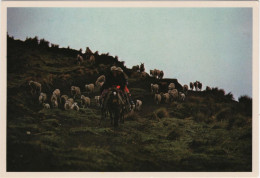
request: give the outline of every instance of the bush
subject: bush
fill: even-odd
[[[231,109],[229,108],[225,108],[223,109],[222,109],[217,113],[215,117],[216,117],[217,121],[227,120],[231,117],[232,113]]]
[[[160,119],[165,117],[169,117],[169,113],[168,113],[167,109],[163,108],[160,108],[158,109],[154,112],[159,119],[160,117]]]
[[[209,116],[204,113],[200,112],[199,111],[196,115],[195,113],[194,120],[197,122],[204,122],[209,123],[211,121]]]

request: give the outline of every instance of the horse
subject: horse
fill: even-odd
[[[107,93],[106,105],[103,101],[103,107],[101,111],[101,117],[100,124],[104,117],[105,119],[107,115],[107,110],[110,116],[111,124],[112,126],[114,123],[114,127],[118,127],[118,123],[120,120],[120,123],[124,123],[124,118],[125,108],[125,102],[122,96],[122,94],[120,90],[116,88],[110,88],[108,94]]]

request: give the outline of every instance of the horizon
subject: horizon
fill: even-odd
[[[98,8],[8,8],[7,15],[7,31],[10,36],[23,41],[28,37],[34,38],[37,35],[39,40],[43,38],[51,43],[58,44],[60,48],[67,48],[69,45],[71,49],[79,50],[81,47],[83,54],[87,46],[94,52],[98,50],[100,54],[109,52],[111,56],[118,56],[119,61],[125,61],[125,65],[129,68],[142,62],[145,66],[146,72],[155,68],[164,71],[165,78],[176,78],[181,85],[188,84],[197,80],[203,83],[203,90],[208,86],[221,88],[225,90],[226,94],[231,92],[236,100],[241,96],[246,95],[252,98],[252,8],[131,8],[108,8],[104,9]],[[86,17],[87,21],[82,17]]]

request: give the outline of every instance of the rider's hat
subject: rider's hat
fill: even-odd
[[[111,71],[116,71],[117,69],[117,67],[116,66],[112,66],[111,69]]]
[[[123,72],[122,68],[121,67],[117,67],[117,69],[115,70],[122,72]]]

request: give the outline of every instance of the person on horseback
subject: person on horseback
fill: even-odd
[[[126,94],[129,100],[132,109],[134,107],[134,103],[131,97],[131,95],[128,88],[127,89],[128,80],[127,82],[127,77],[126,75],[120,67],[113,66],[112,65],[111,70],[108,74],[105,75],[106,80],[102,86],[101,89],[101,98],[104,100],[103,107],[106,107],[106,102],[104,101],[107,101],[109,96],[107,96],[107,94],[110,88],[115,87],[120,90],[121,90],[123,94]]]

